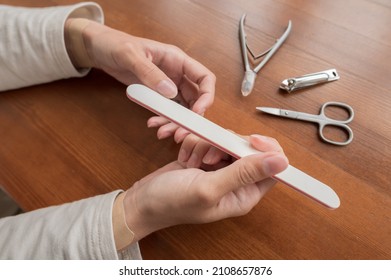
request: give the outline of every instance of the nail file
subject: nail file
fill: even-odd
[[[236,158],[240,158],[257,153],[262,153],[251,147],[248,141],[214,123],[186,108],[171,100],[166,98],[145,86],[137,84],[132,84],[127,89],[127,95],[129,99],[138,104],[155,113],[168,119],[182,127],[204,139],[213,145]],[[338,196],[332,188],[294,167],[289,165],[287,169],[280,173],[273,176],[273,178],[298,191],[312,199],[331,209],[337,209],[340,205],[340,201]]]

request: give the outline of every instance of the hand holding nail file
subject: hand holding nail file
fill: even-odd
[[[256,153],[261,152],[251,147],[247,141],[199,115],[169,99],[162,96],[158,93],[142,85],[134,84],[127,87],[127,95],[132,101],[161,116],[163,116],[182,127],[188,130],[209,142],[220,149],[237,158],[244,157]],[[287,169],[280,173],[275,175],[274,178],[304,194],[327,207],[334,209],[338,208],[340,204],[339,196],[328,186],[294,167],[289,165]]]

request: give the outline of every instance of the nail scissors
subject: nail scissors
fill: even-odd
[[[240,43],[245,69],[245,73],[241,89],[243,96],[246,96],[250,94],[254,86],[256,75],[261,69],[268,61],[283,43],[289,35],[292,26],[291,21],[288,22],[288,26],[283,34],[280,38],[276,40],[275,44],[270,48],[264,52],[258,55],[254,55],[254,54],[251,50],[247,44],[246,35],[244,28],[244,24],[246,16],[246,14],[243,14],[240,20],[239,31],[239,35]],[[252,70],[248,58],[248,51],[254,60],[256,60],[264,56],[265,56],[263,60]]]
[[[319,125],[319,135],[322,140],[328,143],[341,146],[346,145],[352,142],[353,138],[353,131],[347,124],[353,120],[354,116],[354,112],[352,107],[344,103],[336,102],[326,102],[321,107],[320,114],[316,115],[300,112],[281,109],[276,108],[262,107],[256,107],[257,110],[270,114],[283,117],[318,123]],[[335,141],[324,136],[323,131],[326,126],[334,126],[339,128],[347,132],[348,138],[346,141]],[[350,114],[346,120],[338,120],[327,117],[325,111],[328,106],[339,107],[345,109]]]

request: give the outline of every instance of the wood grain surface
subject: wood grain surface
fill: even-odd
[[[245,135],[256,133],[276,137],[293,165],[332,187],[340,195],[341,207],[335,210],[329,210],[279,183],[248,215],[203,225],[181,225],[156,232],[140,242],[144,259],[391,259],[391,249],[391,3],[386,0],[307,1],[299,0],[250,0],[246,1],[166,0],[96,0],[103,8],[107,25],[125,32],[178,46],[213,71],[217,77],[215,104],[206,113],[207,118],[226,128]],[[171,139],[160,141],[155,136],[156,130],[146,128],[146,121],[153,114],[126,99],[126,87],[99,70],[93,70],[86,78],[71,79],[0,93],[0,184],[26,211],[76,200],[130,186],[139,179],[176,158],[179,146]],[[321,105],[328,101],[346,102],[355,109],[355,118],[350,125],[354,132],[354,141],[346,147],[332,146],[321,141],[313,124],[278,118],[257,112],[255,106],[277,107],[317,114]],[[280,49],[258,74],[254,91],[247,97],[241,96],[240,87],[244,71],[238,37],[239,18],[247,12],[246,29],[250,46],[257,53],[269,48],[285,29],[288,20],[292,20],[292,32]],[[289,94],[279,90],[279,84],[285,78],[336,68],[341,78],[337,81]],[[71,0],[6,0],[1,3],[23,6],[49,6],[77,3]]]

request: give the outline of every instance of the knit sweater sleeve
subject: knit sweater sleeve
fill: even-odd
[[[97,196],[66,204],[44,208],[15,216],[0,219],[0,259],[117,259],[118,257],[130,259],[140,259],[141,255],[137,243],[130,246],[119,255],[116,250],[114,241],[111,218],[112,214],[113,202],[119,191]]]
[[[87,74],[89,69],[77,69],[73,66],[66,49],[64,37],[64,27],[66,19],[70,17],[83,17],[103,23],[103,12],[99,5],[92,2],[85,2],[74,5],[39,8],[29,8],[0,5],[0,91],[8,90],[32,85],[50,82],[55,80],[83,76]]]

